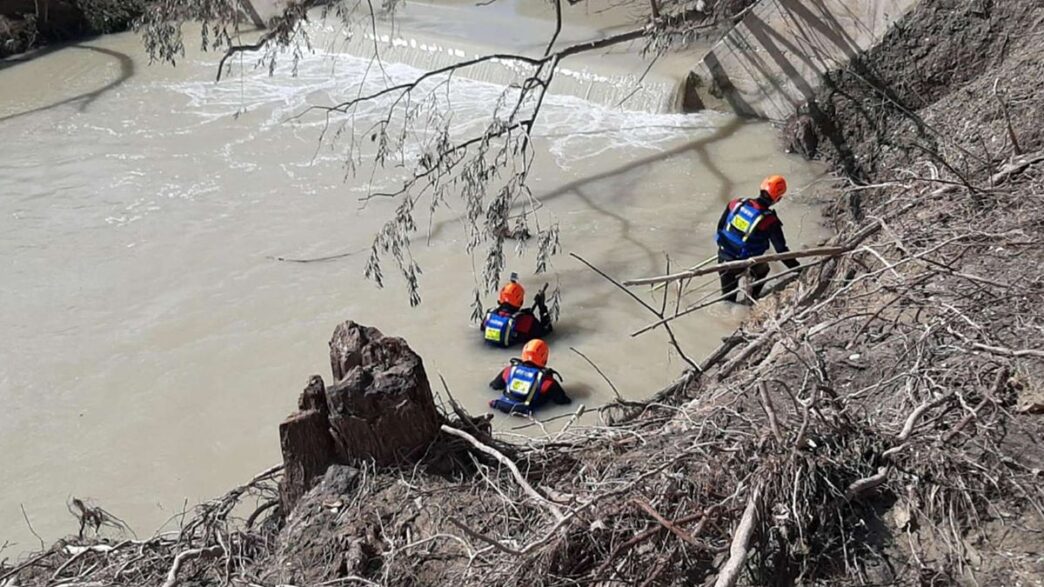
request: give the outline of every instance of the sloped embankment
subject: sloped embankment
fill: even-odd
[[[1044,340],[1042,262],[1044,167],[1042,8],[1037,1],[921,3],[875,52],[835,75],[801,125],[815,131],[824,153],[857,180],[839,196],[834,218],[845,253],[810,266],[796,285],[758,305],[748,323],[703,366],[647,404],[613,409],[617,424],[568,429],[522,447],[489,438],[481,421],[443,416],[443,425],[468,434],[444,431],[417,464],[393,470],[333,464],[286,518],[277,509],[271,472],[194,512],[180,536],[69,548],[59,545],[22,573],[22,585],[47,583],[51,577],[112,584],[543,585],[1033,584],[1043,576],[1041,545]],[[235,518],[235,501],[260,494],[261,512]]]
[[[141,0],[0,0],[0,58],[20,53],[52,43],[75,40],[94,35],[129,30],[133,21],[143,12],[145,3]]]

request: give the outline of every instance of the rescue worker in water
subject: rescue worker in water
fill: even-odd
[[[782,224],[772,206],[780,201],[788,188],[783,176],[773,175],[762,181],[757,199],[735,199],[729,202],[719,219],[716,237],[718,248],[717,258],[719,263],[746,259],[764,254],[771,244],[779,254],[789,251],[782,228]],[[720,271],[722,293],[728,301],[735,302],[739,278],[747,269]],[[750,267],[751,280],[755,282],[764,279],[770,272],[768,263],[759,263]],[[764,284],[754,284],[750,290],[754,300],[760,297]],[[796,268],[801,264],[795,259],[782,261],[789,268]]]
[[[517,274],[512,273],[509,282],[501,288],[498,298],[498,306],[487,313],[480,326],[486,342],[498,346],[507,347],[545,336],[553,330],[551,318],[545,303],[544,292],[539,292],[534,299],[534,305],[530,308],[523,308],[525,293],[523,286],[517,282]],[[537,317],[536,310],[541,314]]]
[[[543,340],[535,339],[528,342],[522,350],[521,359],[512,359],[511,364],[502,370],[490,383],[490,388],[502,392],[502,396],[489,402],[490,407],[507,413],[528,415],[549,401],[562,405],[571,403],[571,399],[565,393],[556,377],[560,377],[556,372],[546,366],[549,356],[549,347]]]

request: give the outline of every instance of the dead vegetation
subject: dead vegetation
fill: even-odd
[[[228,584],[234,574],[267,555],[270,551],[277,528],[271,515],[273,504],[278,504],[278,476],[283,467],[277,466],[260,473],[247,483],[233,489],[221,497],[201,504],[179,516],[176,528],[159,533],[147,539],[128,539],[125,526],[112,533],[120,538],[112,538],[101,532],[110,515],[97,508],[75,506],[81,529],[80,536],[63,540],[17,564],[0,563],[0,585],[11,587],[22,585],[41,585],[90,587],[108,585],[160,585],[168,587],[179,584],[190,584],[201,576],[213,576],[218,584]]]

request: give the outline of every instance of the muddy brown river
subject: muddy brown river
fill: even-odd
[[[316,148],[323,121],[315,117],[292,118],[311,104],[328,104],[356,91],[370,63],[363,51],[371,42],[320,42],[299,61],[296,78],[284,62],[273,75],[251,69],[214,84],[216,55],[190,52],[176,67],[149,65],[137,37],[123,33],[80,43],[0,68],[0,545],[11,540],[19,551],[38,546],[23,517],[48,541],[77,529],[64,504],[72,496],[91,499],[148,536],[188,504],[215,495],[279,460],[277,424],[292,408],[310,373],[328,375],[327,342],[336,323],[351,318],[403,337],[422,355],[437,390],[440,373],[467,409],[483,413],[492,394],[485,384],[511,354],[483,346],[469,316],[479,257],[464,253],[467,237],[452,208],[438,214],[414,245],[422,268],[422,305],[411,309],[402,281],[391,277],[383,290],[363,278],[366,248],[395,205],[387,201],[359,202],[368,190],[392,187],[392,177],[345,178],[342,148]],[[634,93],[642,60],[617,48],[612,53],[575,57],[543,108],[535,139],[537,154],[532,183],[544,219],[560,223],[563,249],[548,276],[533,276],[534,252],[509,257],[508,271],[518,271],[532,292],[547,279],[562,287],[562,318],[551,341],[552,361],[576,404],[539,413],[545,419],[612,401],[610,387],[570,347],[588,355],[628,398],[648,396],[673,380],[684,366],[659,330],[635,339],[628,334],[653,320],[648,312],[564,253],[576,252],[619,278],[659,274],[669,251],[676,267],[694,265],[713,253],[713,227],[726,200],[753,192],[766,172],[786,174],[793,190],[779,209],[793,248],[809,245],[824,235],[808,189],[822,171],[779,152],[772,127],[717,113],[670,114],[677,78],[655,69]],[[439,21],[463,27],[459,13],[475,7],[408,7],[384,54],[389,79],[402,79],[501,39],[519,47],[547,37],[549,23],[501,10],[468,45],[437,38]],[[678,335],[686,352],[698,360],[714,349],[747,312],[740,306],[716,305],[678,322]],[[504,72],[489,71],[453,81],[453,111],[463,122],[480,118],[503,91]],[[281,262],[272,257],[308,258],[353,253],[337,260],[305,264]],[[526,422],[498,414],[494,423],[506,433]],[[714,277],[693,284],[692,300],[714,290]],[[337,39],[332,27],[317,23],[315,39]],[[566,38],[594,37],[600,32],[571,26]],[[497,17],[515,37],[496,34]]]

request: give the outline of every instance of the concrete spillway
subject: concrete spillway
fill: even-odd
[[[553,14],[527,9],[524,4],[503,0],[500,5],[477,9],[469,5],[460,6],[449,2],[414,2],[397,9],[394,17],[384,17],[371,24],[363,7],[355,18],[356,26],[347,26],[331,18],[330,27],[343,32],[344,39],[331,48],[331,52],[411,66],[424,71],[437,71],[493,54],[515,55],[538,58],[543,56],[548,42],[555,34]],[[550,94],[575,97],[599,105],[637,112],[668,113],[679,111],[679,98],[686,67],[657,65],[658,59],[633,53],[629,47],[622,46],[573,58],[559,64],[548,90]],[[454,70],[452,76],[503,86],[517,86],[536,71],[532,65],[508,57],[480,61]],[[606,37],[611,29],[597,17],[576,13],[566,19],[556,38],[555,49]],[[282,14],[286,0],[243,0],[255,23],[265,23]]]
[[[733,111],[742,115],[778,120],[786,119],[815,94],[825,73],[838,68],[879,43],[890,28],[916,4],[913,0],[761,0],[703,57],[690,76],[683,108],[705,107]],[[625,89],[636,80],[618,70],[595,74],[561,75],[552,90],[608,105],[620,102],[622,95],[627,94],[630,107],[661,112],[678,108],[676,86],[670,81],[648,76],[639,85],[639,92],[632,96]],[[455,35],[448,34],[440,44],[451,48],[447,56],[432,52],[427,55],[394,55],[398,60],[425,68],[446,66],[458,59],[462,48],[453,47]],[[281,14],[286,0],[245,0],[244,4],[256,23],[260,25]],[[507,84],[517,72],[503,72],[494,64],[479,72],[465,71],[464,75],[484,81]],[[393,33],[382,42],[392,51],[409,52],[410,47],[400,48]],[[369,47],[374,39],[360,38],[355,43]],[[511,36],[508,32],[497,37],[503,39]],[[423,24],[423,14],[414,20]],[[423,12],[423,7],[413,7],[414,11]]]
[[[286,7],[286,0],[243,0],[241,4],[255,25],[261,28],[265,28],[267,24],[271,19],[281,15]]]
[[[840,67],[877,44],[892,26],[916,4],[916,0],[762,0],[747,13],[740,22],[709,51],[694,71],[700,82],[695,90],[704,103],[711,107],[726,107],[742,115],[782,120],[792,115],[820,87],[823,74]]]

